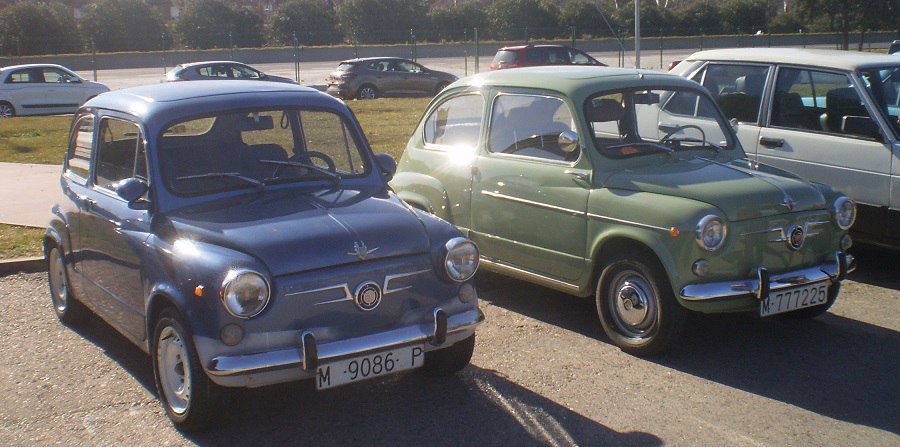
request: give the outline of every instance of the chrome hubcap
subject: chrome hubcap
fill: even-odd
[[[622,333],[630,337],[643,337],[656,326],[658,318],[658,307],[657,298],[652,287],[644,277],[634,272],[623,272],[618,275],[611,291],[612,299],[610,305],[614,322]]]
[[[49,263],[49,279],[51,290],[51,295],[54,305],[58,312],[65,312],[67,304],[67,288],[65,272],[65,268],[60,254],[58,250],[53,250],[51,259]]]
[[[170,408],[177,414],[183,414],[189,408],[191,393],[191,385],[190,370],[186,347],[182,338],[175,328],[169,326],[162,331],[159,338],[157,347],[158,365],[158,371],[161,387]]]

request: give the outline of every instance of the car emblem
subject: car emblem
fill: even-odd
[[[354,301],[358,308],[364,311],[370,311],[376,308],[380,303],[383,295],[381,290],[377,283],[369,281],[362,284],[356,289]]]
[[[805,236],[803,228],[797,225],[793,225],[789,230],[788,243],[792,249],[797,250],[801,248],[805,240]]]
[[[365,260],[369,254],[377,250],[379,248],[373,248],[375,249],[368,250],[365,244],[360,242],[354,242],[354,251],[346,254],[353,255],[357,256],[360,260]]]

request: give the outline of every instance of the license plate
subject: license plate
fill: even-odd
[[[317,389],[325,389],[345,384],[374,378],[397,372],[420,367],[424,364],[424,349],[420,344],[366,355],[322,364],[317,368],[316,379]]]
[[[782,289],[770,293],[768,298],[762,300],[760,306],[760,316],[766,316],[773,315],[803,308],[826,304],[828,297],[828,282],[818,282],[797,287]]]

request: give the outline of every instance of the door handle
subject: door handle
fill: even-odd
[[[783,147],[785,142],[783,139],[775,138],[763,137],[759,137],[759,143],[764,146],[772,148],[778,147],[777,148]]]
[[[588,182],[588,175],[580,172],[569,170],[567,170],[563,173],[571,175],[577,179],[582,180],[580,181]]]

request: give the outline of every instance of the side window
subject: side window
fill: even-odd
[[[710,64],[703,78],[703,84],[711,93],[728,119],[735,118],[742,122],[759,123],[760,106],[769,70],[769,66],[749,65]]]
[[[97,186],[113,191],[114,189],[112,185],[121,180],[137,176],[146,178],[146,162],[140,128],[134,123],[128,121],[110,118],[105,118],[100,122],[99,138],[96,157],[97,161],[94,182]]]
[[[477,146],[481,131],[484,108],[484,98],[479,94],[469,94],[456,96],[444,102],[434,109],[425,121],[424,128],[424,139],[427,144],[450,146],[461,146],[472,148]]]
[[[817,112],[822,112],[819,116],[819,124],[824,132],[840,134],[851,134],[846,123],[856,118],[871,118],[865,107],[864,103],[846,75],[837,73],[810,71],[811,82],[815,89],[812,96],[817,106]]]
[[[43,69],[43,74],[45,82],[50,83],[64,83],[71,77],[66,74],[58,70],[50,68]]]
[[[501,95],[495,98],[492,108],[488,150],[495,153],[503,153],[561,161],[573,161],[578,158],[579,152],[577,145],[560,144],[560,133],[567,131],[574,131],[574,119],[570,109],[566,103],[556,97],[524,95]]]
[[[70,135],[66,159],[66,171],[71,175],[78,177],[84,183],[89,176],[90,164],[94,135],[94,117],[91,115],[85,115],[78,118]]]

